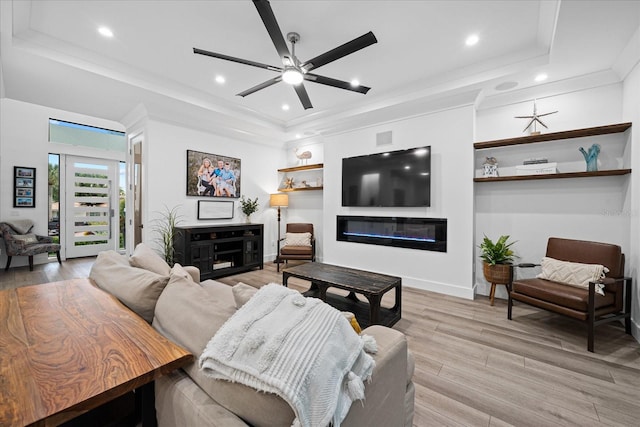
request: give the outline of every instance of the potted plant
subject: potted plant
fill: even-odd
[[[157,239],[162,251],[162,255],[169,266],[174,266],[174,257],[175,253],[174,246],[174,240],[176,233],[176,228],[181,221],[182,216],[178,214],[179,206],[176,206],[171,209],[164,205],[164,211],[160,212],[160,218],[155,219],[153,229],[158,235]]]
[[[258,211],[259,207],[258,202],[258,196],[253,200],[250,198],[245,199],[243,195],[239,201],[240,203],[240,208],[243,213],[246,217],[246,222],[249,223],[250,221],[250,215]]]
[[[516,242],[508,242],[510,235],[502,235],[495,243],[485,235],[483,240],[479,247],[482,250],[480,256],[483,260],[483,272],[486,280],[493,284],[509,284],[512,279],[512,262],[515,256],[511,246]]]

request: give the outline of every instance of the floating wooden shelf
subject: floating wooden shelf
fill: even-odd
[[[321,163],[317,164],[305,165],[293,167],[278,169],[278,172],[295,172],[307,170],[317,169],[321,169],[323,168],[323,164]]]
[[[556,140],[586,137],[624,132],[632,126],[632,122],[623,123],[566,131],[535,135],[497,140],[474,143],[474,149],[483,149],[501,147],[513,145],[526,144],[549,141]]]
[[[324,188],[321,186],[319,187],[304,187],[288,189],[278,189],[278,191],[282,192],[286,192],[305,191],[317,190],[321,190]]]
[[[519,175],[495,177],[480,177],[474,178],[474,182],[487,182],[510,181],[535,180],[546,179],[578,178],[608,176],[613,176],[626,175],[631,173],[631,169],[617,169],[613,170],[607,170],[592,172],[581,172],[559,173],[551,174],[529,175]]]

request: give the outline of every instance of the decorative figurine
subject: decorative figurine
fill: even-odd
[[[291,178],[286,178],[285,183],[285,189],[293,189],[294,182],[294,178],[290,177]]]
[[[483,176],[486,177],[498,177],[498,166],[497,159],[494,157],[486,157],[486,159],[484,163],[483,164]]]
[[[300,154],[298,154],[298,148],[295,148],[295,154],[297,158],[301,161],[301,164],[307,164],[308,158],[309,160],[312,156],[312,153],[309,151],[305,151]]]
[[[537,129],[537,123],[539,123],[543,126],[548,129],[548,127],[538,118],[559,112],[557,111],[541,114],[537,114],[536,100],[534,99],[533,115],[529,116],[515,116],[515,118],[524,118],[531,119],[523,131],[524,133],[528,129],[533,125],[533,129],[530,133],[530,135],[537,135],[541,133]]]
[[[599,144],[593,144],[589,149],[588,154],[583,147],[580,147],[579,150],[583,155],[586,162],[586,172],[594,172],[598,170],[597,165],[597,159],[600,152],[601,148]]]

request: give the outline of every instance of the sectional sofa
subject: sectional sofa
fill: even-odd
[[[89,277],[100,287],[110,293],[150,323],[160,333],[194,354],[194,362],[155,381],[155,402],[157,419],[159,427],[182,426],[251,426],[260,427],[291,426],[295,418],[294,412],[284,400],[275,394],[259,392],[242,384],[213,379],[199,370],[198,359],[215,332],[237,311],[238,297],[231,286],[211,280],[200,283],[198,270],[194,267],[169,266],[148,246],[140,244],[130,259],[111,250],[98,255]],[[408,351],[406,338],[401,332],[382,326],[372,326],[361,332],[375,337],[379,351],[374,355],[375,366],[370,383],[365,384],[365,401],[354,401],[342,426],[412,426],[414,409],[414,386],[411,380],[414,368],[413,358]]]

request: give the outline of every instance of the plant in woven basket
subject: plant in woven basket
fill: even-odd
[[[512,276],[512,262],[516,256],[511,247],[515,242],[508,242],[510,235],[501,235],[495,243],[485,235],[483,240],[479,247],[481,251],[480,257],[484,260],[483,271],[485,278],[488,282],[502,284],[510,283]]]

